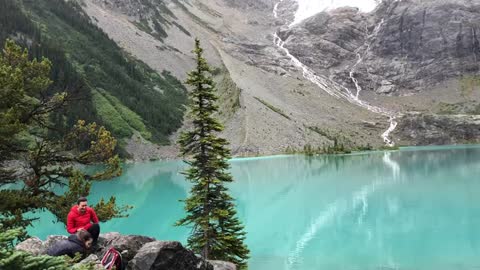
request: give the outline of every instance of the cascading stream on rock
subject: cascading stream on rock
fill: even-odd
[[[379,107],[371,105],[366,102],[359,99],[359,94],[362,89],[354,75],[355,69],[363,60],[363,56],[367,54],[370,48],[369,40],[373,40],[382,27],[384,21],[382,20],[375,28],[372,34],[367,37],[366,44],[359,49],[366,46],[366,49],[362,56],[357,50],[357,55],[358,59],[350,72],[350,77],[356,87],[356,94],[354,94],[347,88],[326,77],[320,75],[316,75],[314,71],[303,63],[297,58],[291,54],[287,48],[285,48],[285,41],[280,38],[277,32],[274,33],[273,43],[282,50],[295,66],[301,69],[303,74],[303,77],[316,85],[321,89],[330,95],[337,98],[344,99],[353,104],[361,107],[378,114],[388,117],[389,127],[381,136],[387,146],[395,146],[394,141],[389,138],[391,133],[396,129],[397,123],[396,119],[399,115],[398,113]],[[273,14],[274,18],[278,18],[278,7],[284,0],[280,0],[274,5]],[[293,23],[288,26],[290,28],[295,24]]]

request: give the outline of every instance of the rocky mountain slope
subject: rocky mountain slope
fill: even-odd
[[[340,139],[349,146],[371,145],[379,147],[387,143],[415,145],[422,144],[478,142],[478,121],[472,115],[479,114],[478,102],[480,98],[478,70],[480,11],[480,2],[467,0],[424,0],[382,1],[371,13],[362,13],[356,8],[346,7],[319,13],[297,24],[292,25],[298,5],[296,0],[250,0],[246,1],[226,0],[158,0],[83,0],[83,8],[93,21],[124,49],[159,72],[167,70],[181,79],[194,66],[191,51],[194,37],[199,37],[203,43],[208,61],[216,67],[216,77],[222,97],[222,119],[227,127],[223,135],[229,139],[234,154],[241,155],[282,153],[289,149],[302,149],[306,145],[320,146],[329,145]],[[161,148],[150,155],[166,154]],[[430,132],[428,141],[422,134]]]
[[[52,136],[62,136],[79,119],[98,123],[107,127],[119,140],[121,147],[124,143],[123,139],[139,136],[157,143],[168,143],[168,136],[182,125],[186,95],[185,88],[179,80],[166,71],[158,73],[131,55],[125,52],[100,29],[94,25],[77,2],[60,0],[33,1],[2,0],[0,4],[0,46],[8,38],[13,39],[23,47],[27,47],[31,56],[39,58],[48,57],[52,63],[51,79],[54,83],[47,92],[42,94],[47,96],[60,91],[68,92],[68,109],[54,112],[50,118]]]
[[[429,140],[417,139],[428,135],[410,136],[412,130],[401,124],[395,131],[394,137],[404,144],[434,144],[476,142],[478,137],[469,135],[465,132],[453,132],[450,124],[446,125],[445,119],[455,126],[470,126],[477,134],[478,128],[469,115],[478,115],[478,72],[479,68],[478,55],[480,51],[477,34],[479,25],[480,1],[383,1],[374,12],[368,14],[360,13],[354,8],[341,8],[328,13],[321,13],[306,20],[294,27],[279,32],[293,55],[319,73],[354,91],[360,91],[361,99],[372,104],[393,110],[399,115],[399,122],[415,123],[421,121],[425,127],[421,132],[435,131],[436,135]],[[442,117],[430,117],[428,123],[419,120],[418,116],[410,112],[419,112],[425,114],[442,114]]]
[[[200,37],[208,60],[215,67],[215,75],[221,98],[221,111],[219,116],[227,127],[222,135],[230,141],[234,155],[261,155],[282,153],[293,150],[302,150],[305,146],[320,147],[340,142],[351,148],[364,146],[405,145],[478,142],[476,115],[480,113],[478,62],[480,47],[478,38],[480,1],[464,0],[421,1],[417,0],[384,0],[371,12],[365,13],[354,7],[342,7],[318,13],[295,24],[299,8],[305,8],[304,0],[75,0],[88,20],[102,30],[133,59],[138,59],[157,72],[169,87],[146,84],[147,88],[171,96],[180,93],[172,104],[167,96],[152,108],[142,103],[131,103],[130,95],[145,91],[126,87],[134,92],[116,91],[113,83],[96,84],[91,91],[97,117],[119,132],[126,129],[115,123],[120,123],[130,130],[124,147],[136,159],[177,156],[175,145],[160,147],[150,143],[152,133],[161,137],[175,130],[181,111],[181,90],[171,90],[179,87],[175,79],[183,80],[194,65],[191,51],[195,37]],[[46,26],[45,37],[58,30],[55,25],[67,25],[55,8],[44,14],[28,4],[35,20]],[[103,68],[94,61],[85,62],[78,60],[72,62],[91,78],[102,78],[97,71]],[[80,37],[73,26],[75,35],[60,39],[66,47],[93,39]],[[118,110],[135,113],[123,113],[127,119],[109,119]],[[95,48],[95,44],[83,43],[74,50]],[[43,15],[56,15],[54,24]],[[67,51],[68,59],[75,59],[73,51]],[[178,131],[169,138],[174,142]],[[167,127],[161,127],[166,121],[172,123]],[[171,119],[161,120],[160,115],[167,116]],[[188,127],[188,116],[184,122],[184,128]]]

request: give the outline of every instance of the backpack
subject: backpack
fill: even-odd
[[[111,247],[104,255],[101,261],[102,266],[106,269],[109,270],[115,269],[118,270],[124,270],[125,268],[124,261],[123,263],[122,257],[119,251],[118,251],[113,247]]]

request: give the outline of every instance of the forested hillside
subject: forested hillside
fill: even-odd
[[[52,131],[52,136],[61,135],[79,119],[98,122],[111,130],[117,138],[128,138],[137,132],[147,139],[161,143],[168,143],[167,136],[181,126],[187,93],[182,84],[167,72],[158,74],[146,65],[126,53],[101,30],[93,24],[77,2],[60,0],[1,0],[0,5],[0,42],[2,46],[7,38],[12,38],[18,43],[28,48],[32,58],[48,57],[53,63],[51,78],[54,82],[48,94],[66,90],[73,101],[67,110],[51,115],[51,121],[58,130]]]

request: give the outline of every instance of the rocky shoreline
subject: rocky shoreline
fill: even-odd
[[[160,241],[150,237],[138,235],[125,235],[115,232],[109,232],[111,233],[101,234],[95,247],[86,258],[74,265],[71,269],[74,269],[82,264],[93,263],[96,269],[104,269],[100,262],[105,252],[112,246],[121,253],[126,266],[126,270],[236,270],[236,266],[232,263],[212,260],[204,261],[197,255],[191,251],[183,247],[181,243],[176,241]],[[22,251],[28,252],[34,255],[44,255],[48,249],[58,241],[66,240],[68,236],[58,235],[50,235],[45,242],[36,237],[30,238],[18,244],[15,248]]]

